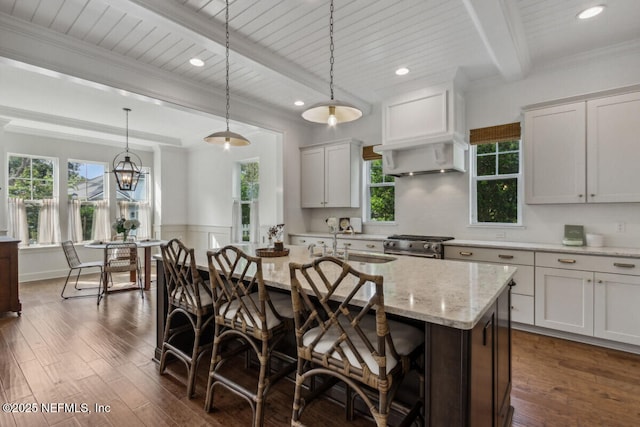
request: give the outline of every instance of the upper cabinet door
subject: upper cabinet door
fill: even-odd
[[[587,159],[588,173],[587,178],[588,202],[640,202],[640,92],[626,94],[587,101]]]
[[[317,147],[301,150],[300,154],[301,158],[300,162],[301,172],[301,207],[305,208],[318,207],[325,207],[325,158],[324,147]]]
[[[325,207],[347,207],[351,205],[351,169],[350,144],[341,144],[339,145],[333,145],[325,147],[325,169],[324,173],[325,185]]]
[[[531,204],[554,203],[585,203],[586,196],[585,102],[574,103],[528,111],[525,114],[524,152],[525,156],[525,202]]]

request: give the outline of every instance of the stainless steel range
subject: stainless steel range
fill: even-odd
[[[383,243],[385,254],[407,255],[427,258],[442,259],[444,255],[444,247],[441,242],[454,239],[453,237],[435,236],[407,235],[390,235]]]

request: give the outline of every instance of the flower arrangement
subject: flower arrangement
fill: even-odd
[[[276,242],[281,242],[282,240],[284,228],[284,224],[276,224],[278,225],[271,226],[268,231],[268,236],[269,240],[273,240]]]
[[[128,219],[128,220],[122,217],[115,220],[111,225],[112,230],[117,234],[123,234],[123,241],[126,241],[128,235],[131,230],[135,230],[140,226],[140,222],[136,219]]]

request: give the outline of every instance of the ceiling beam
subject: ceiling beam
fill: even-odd
[[[218,24],[212,19],[208,19],[178,2],[160,2],[156,0],[109,0],[111,6],[169,30],[197,43],[217,55],[225,56],[226,35],[223,23]],[[327,88],[329,82],[315,76],[300,66],[268,50],[236,33],[231,35],[230,49],[233,53],[233,61],[249,68],[288,87],[300,87],[309,90],[315,91],[320,99],[328,98]],[[370,103],[337,87],[339,94],[339,98],[356,106],[362,110],[364,115],[370,113],[372,107]]]
[[[512,81],[524,78],[528,74],[530,67],[530,57],[520,16],[513,0],[463,0],[464,5],[482,40],[492,60],[503,77],[508,81]]]

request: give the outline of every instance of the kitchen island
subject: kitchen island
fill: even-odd
[[[422,325],[425,332],[426,426],[501,426],[510,425],[512,410],[510,403],[511,375],[510,289],[515,267],[470,263],[463,263],[402,256],[386,263],[352,262],[356,269],[371,274],[378,274],[384,277],[385,307],[388,314]],[[263,258],[263,275],[267,286],[286,291],[290,290],[289,262],[307,263],[312,259],[307,249],[300,246],[291,246],[289,257]],[[158,322],[156,358],[159,359],[165,316],[165,293],[162,260],[158,258]],[[199,269],[206,273],[207,267],[206,253],[202,251],[195,253]],[[251,253],[255,250],[249,246],[244,249]],[[362,301],[366,298],[366,289],[363,290]],[[336,293],[335,297],[338,301],[342,296]]]

